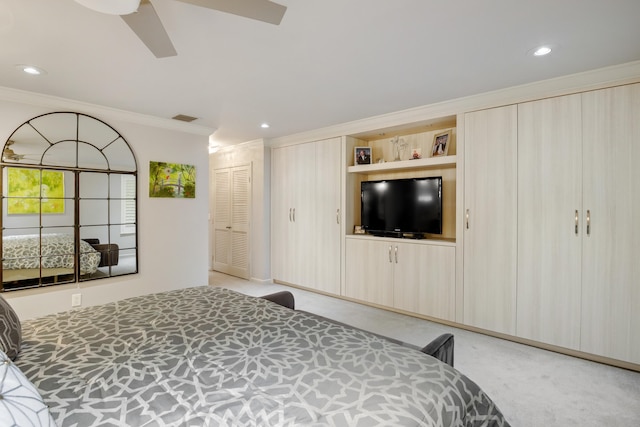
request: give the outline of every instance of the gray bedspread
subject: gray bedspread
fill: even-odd
[[[508,426],[489,397],[473,382],[456,370],[429,356],[374,335],[282,307],[265,300],[214,287],[197,287],[133,298],[105,305],[80,309],[23,322],[23,346],[16,364],[41,392],[59,426],[476,426]]]

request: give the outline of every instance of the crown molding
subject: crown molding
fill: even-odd
[[[530,101],[620,85],[640,82],[640,60],[622,64],[549,79],[470,96],[394,112],[287,136],[269,139],[268,146],[274,147],[325,139],[339,136],[354,135],[406,125],[431,122],[447,121],[457,115],[472,111]]]
[[[40,107],[50,108],[57,111],[74,111],[94,115],[103,120],[112,119],[147,126],[191,134],[206,136],[210,135],[216,131],[216,128],[210,127],[164,118],[127,111],[74,100],[0,86],[0,100]]]

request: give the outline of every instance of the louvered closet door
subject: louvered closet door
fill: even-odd
[[[249,227],[250,205],[250,168],[247,164],[239,167],[221,169],[214,171],[214,192],[215,196],[214,209],[214,269],[225,273],[244,278],[250,278],[249,249]]]

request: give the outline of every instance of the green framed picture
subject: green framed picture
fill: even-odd
[[[150,161],[149,191],[149,197],[158,198],[195,198],[196,180],[196,167],[191,165]]]
[[[7,214],[38,214],[41,212],[44,214],[61,214],[65,212],[64,187],[64,173],[60,171],[41,170],[37,169],[7,168]]]

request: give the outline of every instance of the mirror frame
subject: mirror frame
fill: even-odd
[[[0,184],[1,194],[0,217],[2,262],[0,266],[0,292],[80,282],[138,273],[138,168],[135,154],[123,136],[107,123],[87,114],[63,111],[43,114],[32,118],[15,129],[4,144],[0,166]],[[9,194],[9,171],[14,176],[33,176],[29,190],[38,194]],[[30,209],[20,213],[22,218],[10,227],[6,227],[9,203],[28,205]],[[17,240],[30,240],[31,248],[19,255],[5,255],[5,248],[16,244]],[[43,238],[56,240],[56,236],[65,238],[63,252],[51,254],[49,239],[45,244]],[[69,210],[62,220],[46,213],[47,204],[63,206],[56,212]],[[120,193],[126,176],[133,177],[132,196]],[[47,195],[49,179],[57,174],[57,188],[64,187],[60,192]],[[96,231],[102,237],[106,236],[105,241],[83,234],[83,229]],[[129,260],[125,268],[115,269],[121,254]],[[26,280],[18,268],[28,268],[32,276]],[[5,269],[19,272],[5,282]],[[89,216],[89,212],[99,212],[100,220],[81,218]],[[50,261],[55,258],[63,259],[64,269]],[[95,183],[105,182],[106,189]],[[122,212],[115,221],[116,210]],[[52,236],[52,231],[63,231]],[[18,246],[18,251],[24,250],[24,246]],[[119,229],[118,239],[113,237]],[[117,190],[114,184],[121,185]]]

